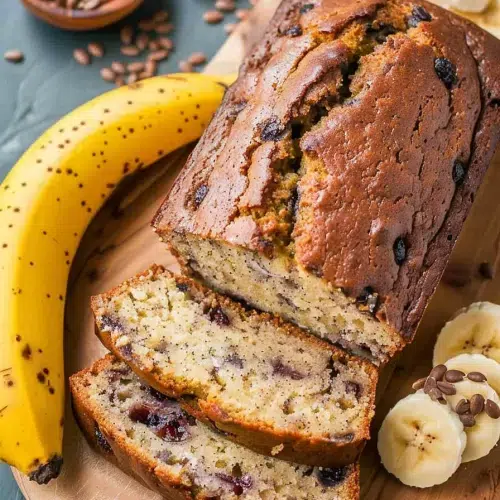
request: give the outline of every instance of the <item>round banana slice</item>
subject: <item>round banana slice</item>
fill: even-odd
[[[450,370],[459,370],[467,374],[471,372],[479,372],[485,375],[490,386],[498,394],[500,394],[500,363],[481,354],[462,354],[446,361],[445,366]]]
[[[457,414],[453,412],[448,405],[435,402],[421,390],[399,401],[391,410],[386,417],[380,429],[378,436],[378,449],[382,463],[386,469],[406,485],[423,488],[443,483],[448,480],[460,465],[463,451],[466,445],[466,434]]]
[[[487,302],[478,302],[459,311],[457,315],[444,326],[439,335],[434,350],[433,365],[444,364],[448,360],[462,353],[482,354],[500,363],[500,306]]]
[[[484,411],[475,416],[475,424],[470,427],[465,427],[465,432],[467,436],[467,443],[462,458],[462,463],[475,460],[487,455],[497,443],[500,437],[500,419],[494,419],[488,416]],[[454,410],[462,399],[470,400],[476,394],[483,396],[485,401],[489,399],[498,404],[500,402],[497,394],[489,384],[485,382],[475,382],[465,379],[454,384],[457,391],[455,395],[445,397]]]

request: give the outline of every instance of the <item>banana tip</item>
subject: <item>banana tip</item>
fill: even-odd
[[[38,483],[39,484],[46,484],[53,479],[58,478],[63,462],[62,456],[57,455],[53,455],[47,462],[36,466],[37,467],[34,471],[29,474],[29,479]]]

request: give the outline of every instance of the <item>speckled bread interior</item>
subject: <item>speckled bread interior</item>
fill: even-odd
[[[359,468],[357,464],[334,469],[316,468],[294,464],[254,453],[227,440],[183,411],[176,401],[166,398],[140,381],[127,365],[108,355],[90,368],[71,376],[70,383],[76,417],[89,442],[109,460],[117,464],[126,472],[133,475],[153,490],[170,499],[202,499],[217,498],[221,500],[241,498],[252,500],[305,499],[354,500],[359,497]]]
[[[369,436],[369,427],[374,410],[377,370],[369,361],[350,355],[268,314],[257,313],[184,277],[174,275],[162,268],[156,266],[107,293],[93,298],[92,303],[98,334],[106,347],[129,364],[137,374],[162,393],[181,399],[183,408],[192,414],[222,431],[226,437],[263,454],[304,464],[331,467],[355,462]]]
[[[155,218],[154,227],[188,269],[217,290],[238,297],[257,308],[275,313],[323,337],[384,362],[412,339],[425,308],[436,287],[497,144],[500,130],[500,42],[469,22],[427,2],[403,0],[289,0],[282,3],[263,38],[243,64],[238,81],[229,90],[222,105]]]

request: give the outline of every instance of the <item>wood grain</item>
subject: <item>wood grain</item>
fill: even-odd
[[[446,273],[457,272],[470,276],[470,282],[461,288],[450,287],[443,279],[425,314],[415,342],[385,368],[379,385],[377,409],[372,431],[373,438],[362,457],[362,497],[371,500],[403,500],[500,499],[500,450],[498,446],[488,457],[462,466],[449,482],[438,487],[422,490],[405,487],[383,469],[376,451],[377,430],[388,410],[411,390],[411,382],[429,372],[432,350],[437,333],[455,310],[478,300],[488,300],[500,303],[500,274],[488,282],[479,276],[478,265],[487,260],[498,270],[500,262],[500,206],[498,192],[500,181],[500,154],[497,154],[453,253]],[[71,272],[66,312],[65,355],[67,376],[83,368],[102,355],[105,351],[94,336],[89,301],[91,295],[103,292],[153,263],[159,263],[176,270],[175,260],[159,242],[149,226],[149,222],[190,151],[187,147],[172,154],[147,171],[125,182],[92,223],[82,241]],[[27,478],[14,471],[16,478],[25,497],[34,500],[103,500],[108,499],[135,500],[141,498],[156,499],[160,498],[91,451],[77,428],[68,403],[64,447],[65,464],[61,478],[44,487],[29,482]],[[244,53],[258,36],[279,0],[261,0],[254,16],[230,37],[208,68],[212,73],[235,72]]]

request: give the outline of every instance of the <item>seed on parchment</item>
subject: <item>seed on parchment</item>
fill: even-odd
[[[128,25],[125,25],[120,31],[120,36],[121,42],[125,45],[129,45],[132,43],[134,34],[134,30],[132,26]]]
[[[73,52],[73,56],[75,60],[78,64],[85,65],[89,65],[90,63],[90,57],[88,53],[83,49],[75,49]]]
[[[114,72],[114,73],[118,75],[122,75],[126,73],[126,68],[124,64],[118,61],[113,61],[111,64],[111,68]]]
[[[157,51],[152,52],[148,55],[148,59],[157,62],[159,62],[167,58],[169,54],[167,50],[159,50]]]
[[[224,12],[232,12],[236,9],[236,5],[234,1],[235,0],[216,0],[215,5],[216,9],[221,11]]]
[[[138,62],[133,62],[127,65],[127,68],[128,72],[133,73],[138,73],[144,70],[145,66],[146,65],[142,62]]]
[[[131,57],[136,56],[138,55],[140,51],[139,50],[136,46],[132,45],[121,46],[120,50],[123,55],[129,56]]]
[[[207,59],[204,53],[202,52],[193,52],[188,58],[188,62],[194,66],[203,64],[205,63]]]
[[[155,26],[155,30],[157,34],[168,34],[172,32],[174,28],[173,24],[169,23],[162,23]]]
[[[224,25],[224,29],[227,34],[229,34],[233,33],[236,28],[239,25],[236,23],[229,23]]]
[[[191,64],[187,61],[181,60],[178,65],[180,71],[188,73],[193,72],[193,68]]]
[[[149,36],[145,33],[140,33],[136,38],[136,45],[141,51],[148,47],[149,40]]]
[[[164,37],[159,37],[157,41],[158,44],[165,49],[170,50],[172,50],[174,46],[173,42],[170,38]],[[151,48],[150,46],[150,50],[152,50]]]
[[[245,20],[247,18],[250,11],[247,9],[238,9],[235,13],[236,18],[240,20],[241,21]]]
[[[169,16],[167,11],[162,10],[157,12],[153,15],[152,19],[154,22],[159,23],[163,22],[167,20]]]
[[[220,12],[216,10],[209,10],[211,11],[207,11],[203,14],[203,18],[205,22],[211,24],[215,24],[220,22],[224,19],[224,15]]]
[[[100,70],[100,74],[103,80],[110,82],[114,82],[116,78],[116,76],[112,69],[110,68],[105,67]]]
[[[102,44],[93,42],[95,43],[92,43],[88,44],[87,49],[90,54],[95,57],[103,57],[104,53],[104,49]]]
[[[9,62],[14,63],[19,63],[23,61],[24,59],[24,55],[20,50],[14,49],[13,50],[9,50],[4,53],[4,59]]]
[[[127,78],[126,83],[128,84],[132,84],[138,81],[138,75],[135,73],[131,73]]]

